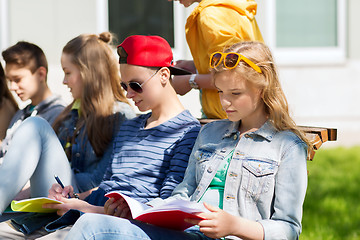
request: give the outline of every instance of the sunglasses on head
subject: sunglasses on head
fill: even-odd
[[[242,55],[238,53],[232,52],[226,53],[218,52],[214,52],[210,57],[210,67],[213,68],[217,67],[221,62],[223,59],[223,65],[228,69],[232,69],[236,67],[239,63],[241,60],[245,62],[256,71],[259,73],[263,73],[262,72],[259,66],[258,66],[250,60]]]
[[[127,84],[126,84],[123,82],[121,82],[121,84],[122,88],[126,91],[128,90],[128,86],[134,91],[138,93],[142,93],[143,91],[143,86],[151,79],[157,74],[160,69],[161,68],[157,69],[155,73],[150,77],[142,83],[141,84],[137,82],[130,82]]]

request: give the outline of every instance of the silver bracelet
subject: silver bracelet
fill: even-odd
[[[195,81],[196,74],[193,74],[190,76],[189,83],[191,87],[191,88],[195,89],[199,89],[199,86],[198,85]]]

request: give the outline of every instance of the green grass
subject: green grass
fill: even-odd
[[[360,239],[360,145],[359,147],[326,149],[317,151],[314,160],[308,163],[309,179],[306,197],[304,205],[303,226],[303,230],[300,236],[300,240],[336,240],[334,239],[349,240]]]

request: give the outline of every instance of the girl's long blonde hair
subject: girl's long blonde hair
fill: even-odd
[[[290,116],[289,112],[288,103],[280,83],[276,67],[271,53],[269,49],[265,44],[258,42],[241,42],[233,45],[223,52],[235,52],[244,56],[260,67],[262,73],[259,73],[246,63],[244,61],[240,61],[237,67],[233,69],[239,73],[248,81],[262,90],[262,98],[265,104],[265,110],[269,117],[269,119],[277,130],[281,131],[286,130],[290,130],[300,137],[307,145],[311,150],[312,145],[303,132],[296,125],[294,121]],[[213,74],[227,70],[221,62],[213,71]]]
[[[63,53],[69,54],[72,58],[72,63],[79,68],[83,84],[83,93],[81,97],[81,104],[80,109],[81,115],[76,127],[77,131],[85,126],[88,138],[95,152],[98,156],[102,155],[110,142],[112,138],[113,131],[117,121],[116,115],[113,114],[115,100],[128,103],[120,85],[119,64],[112,49],[109,45],[112,39],[112,35],[108,32],[104,32],[99,35],[91,34],[82,34],[68,42],[63,49]],[[58,131],[62,121],[68,117],[74,102],[67,106],[55,121],[53,125],[56,132]]]

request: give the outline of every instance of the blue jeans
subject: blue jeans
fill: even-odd
[[[135,239],[144,240],[186,240],[211,240],[212,238],[207,237],[200,232],[197,227],[193,227],[186,230],[185,232],[166,229],[147,224],[142,223],[138,221],[131,220],[100,214],[86,213],[79,218],[70,231],[66,238],[67,239],[84,239],[109,240],[113,239],[130,240],[137,240]]]
[[[30,117],[24,121],[16,131],[9,149],[5,156],[2,164],[0,167],[0,215],[10,203],[17,194],[30,179],[31,191],[31,197],[39,197],[48,196],[48,191],[51,187],[54,182],[55,184],[54,174],[58,175],[64,185],[74,185],[75,181],[73,175],[70,165],[62,146],[52,128],[47,121],[39,117]]]

